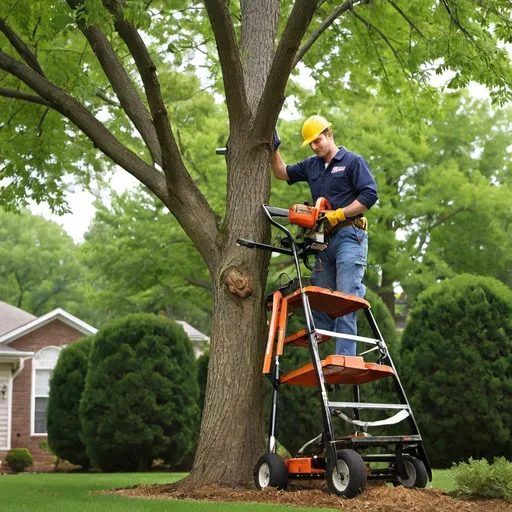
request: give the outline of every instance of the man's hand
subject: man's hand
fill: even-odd
[[[332,210],[326,211],[325,216],[329,223],[331,228],[335,226],[339,223],[347,219],[346,218],[344,212],[342,208],[338,208],[337,210]]]
[[[274,145],[273,146],[273,150],[274,152],[277,151],[281,143],[281,140],[278,134],[277,129],[274,129],[274,134],[273,141]]]

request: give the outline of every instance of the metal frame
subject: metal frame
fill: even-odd
[[[376,461],[395,461],[398,475],[407,479],[407,472],[403,457],[404,451],[415,455],[423,461],[430,479],[432,479],[431,467],[427,457],[417,423],[384,340],[370,309],[363,309],[375,338],[343,334],[315,328],[313,317],[307,294],[304,289],[300,264],[301,257],[307,267],[311,268],[307,260],[308,256],[316,252],[313,248],[313,244],[302,243],[300,250],[290,231],[284,226],[273,219],[273,217],[287,218],[289,210],[263,205],[263,210],[272,225],[284,233],[288,242],[289,248],[282,248],[247,240],[239,239],[237,244],[250,248],[255,248],[293,256],[305,317],[309,348],[313,367],[321,397],[321,410],[323,429],[324,433],[309,441],[296,454],[300,455],[310,446],[316,444],[323,447],[326,459],[337,461],[337,449],[342,448],[351,448],[356,450],[371,446],[394,446],[394,454],[375,455],[371,454],[361,455],[365,462]],[[395,404],[361,403],[358,384],[353,386],[354,402],[329,402],[327,394],[327,390],[318,347],[317,334],[335,337],[341,336],[374,346],[360,355],[379,350],[379,363],[389,365],[394,371],[395,389],[401,403]],[[407,436],[346,437],[336,440],[331,416],[336,415],[336,409],[353,409],[355,424],[366,424],[360,421],[359,409],[396,409],[408,412],[407,418],[414,434]],[[280,364],[279,359],[282,352],[282,342],[275,352],[273,371],[268,376],[272,384],[272,400],[269,429],[268,453],[276,453],[277,413],[278,409],[280,380]],[[380,478],[391,475],[390,470],[372,470],[371,478]],[[342,419],[345,414],[339,413]],[[370,422],[365,423],[371,426]]]

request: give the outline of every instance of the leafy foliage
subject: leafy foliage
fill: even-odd
[[[419,297],[402,337],[402,377],[426,444],[428,454],[434,467],[449,467],[453,461],[458,462],[473,458],[501,456],[511,457],[512,389],[512,292],[495,279],[468,275],[461,275],[430,288]]]
[[[91,353],[85,388],[80,405],[80,414],[84,441],[93,463],[107,471],[126,470],[148,470],[153,460],[159,458],[174,467],[194,448],[198,431],[199,409],[197,405],[198,393],[195,362],[191,344],[181,326],[162,317],[146,314],[135,314],[109,323],[96,334]]]
[[[82,293],[83,268],[75,260],[77,249],[72,240],[61,227],[52,222],[26,212],[19,214],[0,210],[0,292],[0,299],[35,315],[39,316],[58,307],[63,308],[74,314],[79,314],[78,304]]]
[[[77,341],[66,347],[60,354],[57,364],[52,373],[50,384],[50,394],[47,412],[48,443],[53,453],[59,458],[80,466],[86,469],[90,467],[90,459],[86,452],[86,448],[81,437],[82,431],[79,414],[79,405],[84,389],[88,366],[88,361],[94,337],[90,336]]]
[[[101,325],[110,319],[137,312],[156,313],[164,312],[167,317],[186,321],[208,333],[210,329],[211,295],[211,281],[207,269],[189,238],[185,236],[177,222],[161,204],[142,190],[120,195],[112,193],[110,206],[98,202],[96,215],[80,250],[79,257],[88,271],[89,291],[87,295],[87,307],[94,319],[95,325]]]
[[[6,461],[9,466],[14,473],[22,472],[33,464],[33,458],[31,453],[29,449],[23,448],[14,448],[9,451],[6,456]]]
[[[493,499],[504,499],[507,501],[512,501],[512,463],[508,461],[503,457],[497,457],[491,465],[486,459],[476,460],[470,458],[468,463],[463,462],[457,465],[454,465],[450,472],[454,480],[455,484],[454,494],[460,496],[476,498]]]

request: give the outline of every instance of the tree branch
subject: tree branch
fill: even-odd
[[[236,127],[241,127],[246,120],[249,114],[249,108],[246,96],[244,81],[244,74],[238,44],[229,9],[229,1],[223,0],[206,0],[204,1],[215,37],[221,66],[228,110],[230,124]]]
[[[105,6],[114,17],[114,25],[117,31],[128,47],[137,67],[143,82],[150,109],[151,114],[162,152],[162,161],[161,165],[168,180],[174,180],[177,174],[187,173],[182,160],[172,133],[167,110],[163,101],[155,65],[152,60],[147,48],[135,27],[130,23],[124,20],[122,6],[118,0],[104,0]]]
[[[137,67],[143,82],[151,113],[162,152],[162,168],[165,173],[168,199],[164,202],[188,235],[192,239],[206,263],[212,270],[217,260],[217,249],[216,240],[218,229],[216,215],[188,172],[184,164],[172,132],[167,110],[163,101],[155,65],[144,42],[134,25],[124,19],[123,12],[122,0],[103,0],[104,4],[114,18],[114,25],[117,31],[128,47]]]
[[[44,77],[44,73],[37,60],[35,56],[25,44],[17,35],[7,24],[3,18],[0,18],[0,31],[3,32],[11,44],[22,58],[27,64],[28,66],[39,74]]]
[[[43,105],[49,107],[51,107],[50,103],[38,96],[29,93],[25,93],[14,89],[0,88],[0,96],[11,98],[20,99],[31,102]]]
[[[18,78],[48,102],[50,106],[67,118],[89,137],[95,146],[144,184],[164,202],[168,201],[168,196],[165,186],[165,180],[161,173],[145,162],[141,158],[118,142],[106,127],[99,121],[82,105],[62,89],[49,82],[35,71],[17,61],[4,52],[0,50],[0,68]]]
[[[184,278],[186,282],[187,282],[191,285],[193,285],[207,290],[212,291],[212,285],[210,282],[200,281],[200,280]]]
[[[409,18],[407,14],[392,0],[387,0],[400,15],[408,22],[412,29],[416,30],[417,33],[425,40],[427,40],[426,36],[421,32],[417,26],[417,24]]]
[[[285,27],[276,51],[272,65],[258,108],[252,131],[252,135],[263,143],[269,143],[272,129],[276,124],[278,115],[284,101],[284,91],[293,67],[293,63],[303,37],[317,8],[317,3],[310,0],[296,0]]]
[[[322,23],[312,34],[306,43],[301,47],[296,56],[293,63],[293,69],[301,61],[304,56],[318,39],[334,22],[337,19],[345,12],[352,9],[354,5],[364,0],[347,0],[335,9]]]
[[[98,60],[105,74],[112,85],[113,89],[119,100],[122,107],[143,139],[152,156],[154,162],[162,165],[161,151],[156,131],[147,108],[141,100],[135,88],[132,84],[129,76],[107,38],[100,28],[96,25],[87,25],[83,17],[76,16],[77,25],[85,36]],[[78,3],[74,0],[67,0],[71,8],[76,12],[84,7],[83,2]]]

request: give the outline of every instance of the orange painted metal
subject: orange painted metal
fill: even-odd
[[[326,312],[332,318],[336,318],[361,309],[369,309],[370,305],[366,300],[354,295],[345,294],[341,292],[333,291],[323,288],[315,286],[306,286],[304,290],[308,296],[310,305],[313,310]],[[301,290],[299,289],[286,297],[290,308],[297,308],[302,306]]]
[[[283,353],[284,342],[286,330],[287,322],[288,304],[286,300],[281,300],[281,309],[279,315],[278,325],[277,330],[277,350],[276,352],[280,357]]]
[[[352,356],[332,355],[321,361],[324,376],[326,384],[344,384],[357,385],[377,380],[385,377],[394,375],[393,369],[389,366],[372,363],[365,363],[363,358],[358,356]],[[314,387],[318,386],[312,362],[302,367],[286,374],[281,377],[280,382],[288,384]]]
[[[312,229],[316,227],[318,220],[322,218],[326,210],[331,210],[331,207],[328,201],[324,197],[317,199],[314,207],[303,204],[298,204],[292,205],[289,210],[288,217],[291,224],[298,225],[305,228]]]
[[[280,291],[276,291],[273,295],[272,312],[270,323],[267,343],[264,360],[263,369],[263,374],[268,374],[270,370],[275,338],[282,299],[282,295]]]
[[[285,344],[289,344],[292,346],[308,347],[309,345],[308,332],[306,328],[296,333],[285,338],[284,341]],[[321,335],[317,334],[317,343],[322,343],[328,341],[333,338],[329,336]]]
[[[288,472],[289,475],[298,474],[311,474],[313,473],[318,474],[325,473],[325,470],[312,467],[312,458],[295,458],[293,459],[286,459],[285,462],[287,466]]]

